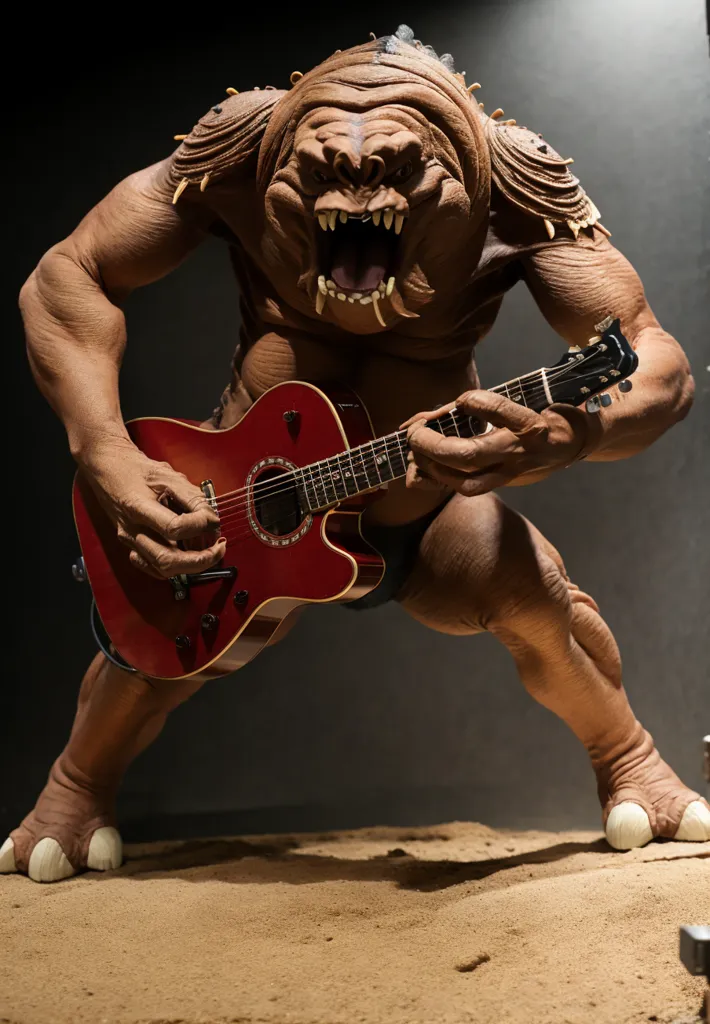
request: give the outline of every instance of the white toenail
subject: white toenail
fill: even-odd
[[[607,840],[612,847],[618,850],[627,850],[645,845],[653,838],[653,834],[647,813],[641,806],[631,801],[624,801],[613,808],[608,817],[605,829]]]
[[[14,842],[9,836],[0,848],[0,873],[11,873],[16,871],[16,864],[14,852]]]
[[[697,800],[690,803],[684,813],[674,839],[682,841],[710,841],[710,811],[701,801]]]
[[[122,862],[122,841],[119,833],[115,828],[106,826],[96,830],[91,839],[88,852],[87,865],[88,869],[105,871],[119,868]]]
[[[38,842],[31,854],[28,867],[28,874],[31,879],[38,882],[54,882],[74,875],[76,872],[64,853],[59,843],[51,837],[45,837]]]

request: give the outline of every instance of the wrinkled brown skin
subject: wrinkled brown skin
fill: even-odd
[[[545,232],[546,195],[526,209],[511,199],[495,149],[509,141],[536,151],[537,136],[489,123],[453,73],[403,43],[394,56],[373,42],[329,59],[288,93],[251,92],[230,98],[202,120],[170,159],[123,180],[64,241],[46,253],[21,293],[30,360],[38,385],[64,422],[74,457],[94,482],[137,566],[158,576],[204,568],[220,559],[220,543],[202,552],[177,550],[175,540],[200,533],[215,522],[198,489],[166,466],[153,464],[132,447],[119,410],[118,373],[126,339],[122,304],[132,290],[169,274],[210,232],[229,239],[242,297],[243,326],[231,382],[209,424],[230,426],[265,389],[288,379],[340,378],[358,389],[380,435],[409,419],[414,458],[406,483],[399,480],[367,514],[386,525],[412,521],[435,507],[450,488],[458,492],[439,514],[423,538],[417,565],[398,598],[414,619],[442,632],[461,636],[488,630],[510,649],[528,693],[563,719],[590,752],[605,818],[619,801],[633,799],[646,809],[656,836],[673,836],[692,794],[660,758],[626,701],[616,643],[593,600],[569,581],[559,554],[528,521],[505,506],[493,488],[534,482],[582,457],[598,461],[626,458],[642,450],[688,412],[693,382],[679,344],[656,322],[635,271],[596,226],[574,233],[558,217],[554,241]],[[74,729],[34,810],[13,834],[18,869],[25,870],[33,846],[42,836],[54,836],[76,868],[84,865],[92,831],[113,822],[113,798],[126,765],[158,735],[167,713],[197,687],[127,676],[98,655],[83,681]],[[561,407],[538,414],[477,389],[474,346],[492,325],[505,292],[522,277],[548,322],[570,345],[586,343],[605,314],[618,316],[640,359],[632,390],[596,416]],[[316,315],[318,211],[371,212],[388,206],[407,215],[395,293],[382,307],[386,329],[377,322],[372,307],[332,300]],[[484,412],[499,429],[477,440],[444,439],[426,427],[426,411],[457,396],[460,407]],[[391,174],[406,158],[416,171],[407,182],[393,181]],[[584,209],[585,195],[570,178],[575,208]],[[168,495],[184,513],[179,516],[160,503]],[[175,204],[172,193],[184,177],[189,183]],[[316,168],[332,180],[323,184],[312,177]]]

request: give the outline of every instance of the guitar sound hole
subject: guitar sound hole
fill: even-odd
[[[263,530],[271,535],[280,536],[288,535],[298,530],[304,518],[301,508],[296,484],[292,476],[286,471],[274,467],[261,473],[253,486],[253,494],[256,519]]]

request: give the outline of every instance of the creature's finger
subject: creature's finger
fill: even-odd
[[[543,437],[547,435],[548,427],[543,417],[537,412],[492,391],[474,390],[465,393],[458,398],[455,406],[463,413],[474,416],[478,415],[487,420],[497,427],[508,428],[520,437],[526,436]]]
[[[501,429],[473,438],[445,437],[428,427],[415,423],[410,429],[408,440],[409,446],[416,460],[423,456],[448,467],[470,473],[472,470],[481,469],[502,461],[519,452],[519,441],[517,436],[508,429]]]

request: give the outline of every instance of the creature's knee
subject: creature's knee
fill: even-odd
[[[513,570],[503,574],[496,587],[491,588],[485,620],[485,628],[503,642],[515,654],[521,649],[545,649],[568,641],[572,631],[573,609],[569,584],[562,567],[551,559],[545,557],[538,561],[535,572],[517,572]]]

